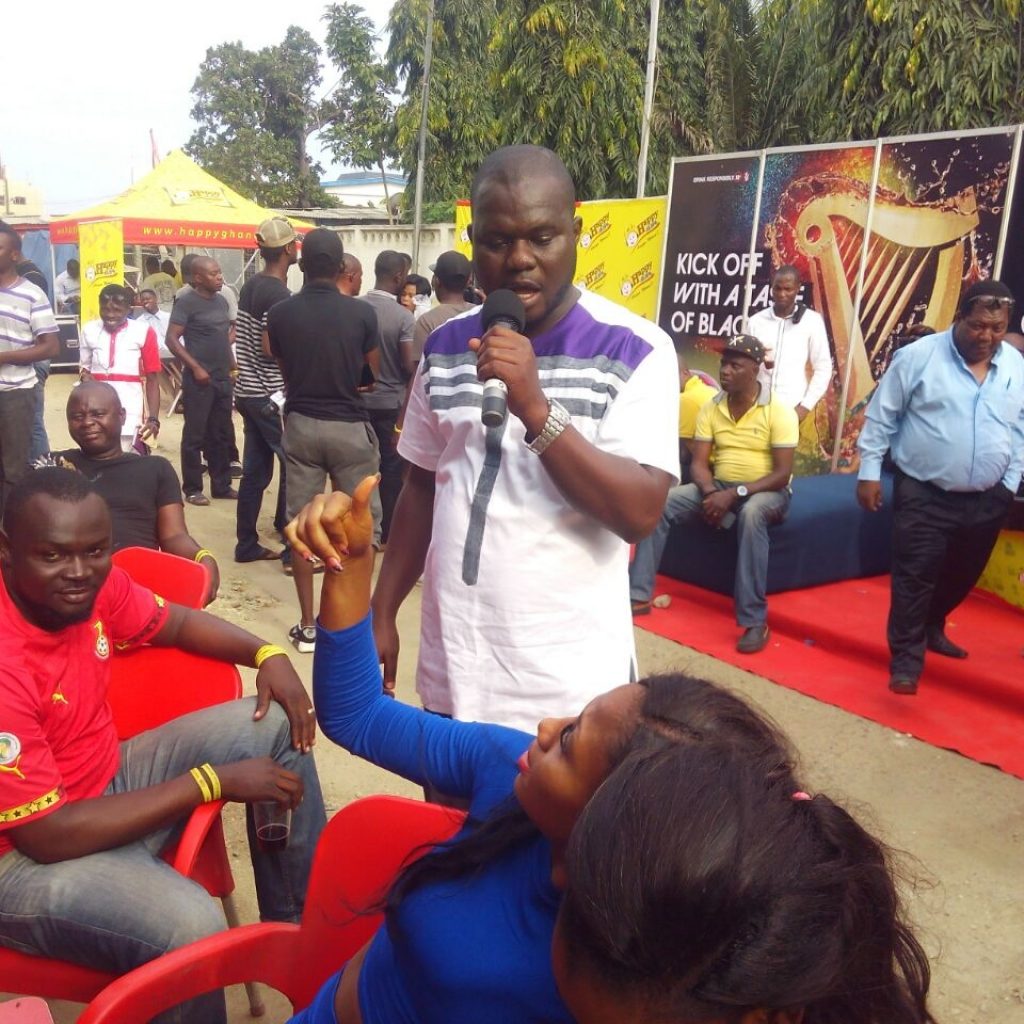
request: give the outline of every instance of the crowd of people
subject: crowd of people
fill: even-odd
[[[469,810],[459,835],[402,871],[385,897],[386,924],[295,1019],[306,1024],[477,1020],[779,1024],[928,1024],[929,963],[902,913],[891,855],[835,800],[806,790],[785,737],[741,699],[686,674],[640,677],[631,616],[647,612],[670,525],[683,519],[737,532],[736,614],[741,652],[757,653],[769,640],[765,586],[771,527],[786,516],[799,429],[827,389],[833,370],[822,317],[800,303],[796,268],[774,271],[771,306],[722,347],[720,381],[692,371],[659,327],[573,284],[580,226],[571,176],[552,151],[512,145],[484,159],[471,188],[473,261],[448,251],[418,281],[404,253],[381,251],[365,296],[362,266],[326,228],[299,237],[286,218],[269,218],[254,237],[264,266],[234,298],[215,259],[191,253],[180,270],[148,258],[137,312],[125,287],[103,289],[98,320],[83,327],[81,378],[66,406],[71,448],[51,450],[32,473],[30,443],[42,385],[33,365],[55,354],[56,324],[46,294],[20,271],[18,233],[0,224],[0,616],[10,641],[0,653],[0,945],[122,972],[224,926],[203,890],[162,863],[159,853],[194,807],[215,798],[286,803],[295,813],[285,853],[250,848],[263,920],[298,920],[324,809],[312,753],[315,721],[332,742]],[[954,325],[898,351],[866,411],[858,500],[877,510],[883,456],[896,468],[891,690],[915,693],[925,650],[963,657],[942,626],[980,572],[1024,469],[1024,359],[1005,344],[1013,297],[996,281],[966,290]],[[293,572],[300,617],[288,636],[297,654],[315,653],[311,702],[283,647],[198,610],[173,606],[111,566],[112,550],[138,544],[207,563],[216,597],[218,565],[187,529],[184,506],[207,507],[213,498],[236,501],[236,563],[283,560]],[[148,643],[256,668],[257,697],[197,713],[119,745],[106,698],[111,656]],[[397,612],[417,581],[423,580],[416,686],[421,708],[393,700],[400,643]],[[146,446],[160,431],[160,375],[170,360],[180,363],[183,413],[180,472]],[[161,1016],[161,1021],[223,1022],[223,998],[216,992]],[[264,545],[256,523],[277,466],[275,528],[285,547]],[[470,290],[513,293],[523,315],[492,319]],[[501,421],[482,422],[484,384],[501,382]],[[241,477],[235,490],[233,408],[243,423]],[[305,285],[291,295],[287,271],[298,262]]]
[[[883,463],[893,475],[895,528],[892,553],[891,600],[887,637],[891,654],[889,688],[895,695],[916,695],[926,650],[945,657],[966,658],[968,652],[945,635],[946,618],[969,594],[986,565],[1018,491],[1024,492],[1024,339],[1009,330],[1015,305],[1010,289],[996,280],[980,280],[966,289],[959,300],[955,321],[943,332],[922,324],[905,333],[865,410],[860,436],[857,500],[870,513],[881,509]],[[748,319],[748,331],[725,342],[721,357],[720,391],[691,372],[681,356],[679,433],[683,472],[690,477],[670,491],[657,527],[638,543],[628,576],[633,615],[649,614],[659,565],[673,524],[695,522],[713,529],[735,529],[738,552],[734,586],[735,618],[743,631],[736,644],[739,653],[754,654],[766,647],[770,637],[766,594],[772,528],[785,518],[792,495],[793,460],[802,422],[819,403],[833,371],[822,317],[797,301],[801,279],[793,266],[776,269],[771,282],[772,305]]]

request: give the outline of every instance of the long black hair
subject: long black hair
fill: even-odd
[[[933,1020],[926,1006],[930,975],[927,957],[903,919],[888,851],[827,796],[808,797],[774,758],[737,757],[735,749],[714,745],[669,747],[630,755],[603,784],[578,818],[566,852],[567,890],[560,909],[559,936],[570,973],[580,971],[608,991],[642,1001],[648,1019],[668,1024],[689,1024],[714,1018],[733,1020],[752,1009],[803,1011],[803,1024],[924,1024]]]
[[[653,676],[640,681],[644,692],[635,721],[623,723],[618,743],[608,756],[613,768],[631,754],[656,751],[679,745],[723,744],[749,753],[775,773],[788,771],[792,759],[787,742],[775,725],[735,696],[709,682],[677,673]],[[539,832],[513,795],[483,820],[469,822],[469,834],[441,845],[434,852],[413,862],[399,874],[386,897],[385,908],[390,926],[403,899],[420,887],[473,876],[514,848],[538,838]]]

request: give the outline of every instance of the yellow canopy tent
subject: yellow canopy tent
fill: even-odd
[[[137,245],[178,245],[214,248],[255,248],[254,234],[260,223],[276,213],[240,195],[203,170],[180,150],[175,150],[147,175],[126,191],[108,201],[51,222],[50,235],[52,244],[77,242],[80,222],[110,219],[123,221],[123,243]],[[298,233],[312,229],[313,224],[289,218]]]

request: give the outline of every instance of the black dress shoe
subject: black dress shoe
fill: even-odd
[[[968,651],[951,641],[942,630],[929,630],[927,637],[927,649],[940,655],[956,659],[964,659],[968,657]]]
[[[894,675],[890,679],[888,685],[889,689],[895,694],[902,695],[917,695],[918,679],[913,677]]]
[[[770,631],[768,625],[762,625],[747,628],[735,646],[738,653],[751,654],[758,653],[766,646],[770,637]]]

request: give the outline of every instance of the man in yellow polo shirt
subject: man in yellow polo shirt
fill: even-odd
[[[757,653],[767,644],[770,633],[767,623],[766,582],[770,544],[769,527],[782,521],[788,511],[793,460],[798,438],[798,420],[795,411],[774,397],[757,380],[764,357],[764,346],[752,335],[737,335],[728,342],[722,354],[720,377],[723,392],[710,400],[698,413],[692,447],[691,482],[671,489],[660,521],[653,534],[638,544],[630,572],[630,592],[635,615],[649,611],[655,576],[672,524],[700,519],[713,529],[736,529],[739,548],[734,593],[736,621],[745,630],[736,645],[740,653]]]

